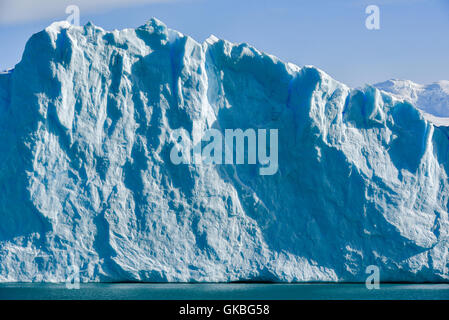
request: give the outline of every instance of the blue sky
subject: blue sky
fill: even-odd
[[[128,1],[108,0],[53,0],[0,0],[0,69],[12,68],[20,59],[23,49],[28,38],[54,21],[66,19],[65,8],[67,4],[77,4],[80,8],[81,25],[90,21],[108,30],[139,26],[152,17],[157,17],[169,26],[202,41],[211,34],[235,42],[246,42],[265,52],[273,54],[284,60],[300,65],[314,65],[324,70],[336,79],[353,86],[360,86],[393,78],[408,79],[424,84],[449,78],[449,0],[323,0],[307,1],[295,0],[132,0]],[[372,3],[380,8],[380,30],[368,30],[365,26],[365,8]]]

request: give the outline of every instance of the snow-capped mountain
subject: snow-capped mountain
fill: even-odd
[[[90,24],[80,28],[57,22],[29,39],[21,62],[11,71],[0,75],[0,281],[65,281],[78,271],[81,281],[223,281],[246,280],[301,281],[365,281],[367,266],[378,265],[382,281],[449,281],[448,265],[449,229],[448,207],[449,193],[449,129],[430,123],[414,105],[376,88],[352,89],[313,67],[300,67],[285,63],[246,44],[234,44],[212,37],[203,43],[168,28],[157,19],[138,28],[109,32]],[[169,153],[177,142],[171,133],[182,127],[187,134],[202,136],[206,129],[278,129],[278,171],[272,175],[259,175],[260,165],[221,165],[173,164]]]
[[[408,80],[399,80],[394,79],[373,85],[377,88],[393,94],[409,101],[428,114],[438,117],[449,117],[449,81],[445,80],[440,81],[427,85],[421,85]]]

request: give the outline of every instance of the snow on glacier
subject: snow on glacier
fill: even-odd
[[[374,87],[353,90],[312,66],[300,67],[285,63],[246,44],[233,44],[212,36],[201,44],[153,19],[137,29],[106,31],[91,24],[77,28],[66,23],[56,23],[29,39],[21,61],[12,71],[0,74],[0,281],[66,281],[73,265],[79,267],[81,281],[224,281],[247,280],[298,281],[366,281],[366,266],[379,265],[382,281],[448,281],[449,129],[443,126],[437,127],[409,102]],[[258,165],[173,165],[169,155],[174,142],[171,134],[181,126],[191,135],[202,135],[207,128],[279,129],[279,168],[275,175],[259,176]]]

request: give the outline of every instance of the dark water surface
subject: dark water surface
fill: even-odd
[[[115,283],[111,284],[99,283],[80,284],[80,289],[68,289],[65,284],[3,283],[0,287],[0,300],[11,299],[57,299],[61,300],[72,299],[94,299],[169,300],[173,299],[180,300],[288,300],[306,299],[310,300],[331,299],[345,300],[360,299],[364,300],[391,299],[409,300],[420,299],[429,300],[440,299],[449,300],[449,284],[381,284],[378,290],[368,290],[364,284],[272,284],[258,283],[250,284],[246,283],[216,284],[173,284]]]

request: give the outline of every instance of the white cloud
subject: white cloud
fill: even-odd
[[[173,2],[175,0],[129,0],[125,1],[119,0],[38,0],[0,0],[0,24],[24,23],[28,22],[65,16],[65,10],[68,5],[77,5],[80,9],[81,14],[86,13],[99,12],[114,8],[127,7],[125,6],[153,3]]]

